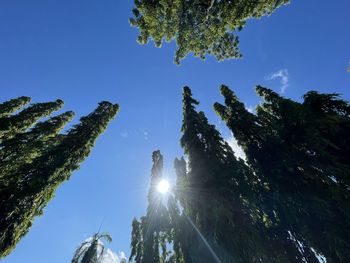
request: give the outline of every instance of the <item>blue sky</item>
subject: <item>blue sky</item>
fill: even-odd
[[[60,99],[65,101],[64,110],[74,110],[77,116],[85,115],[94,109],[99,101],[106,100],[119,103],[121,107],[120,113],[98,140],[91,154],[69,181],[61,185],[54,198],[45,209],[43,216],[36,219],[32,228],[13,253],[1,262],[8,263],[32,262],[39,263],[56,263],[69,262],[77,245],[97,230],[103,221],[102,230],[110,232],[114,239],[110,249],[129,254],[131,223],[133,217],[145,214],[152,150],[160,149],[165,156],[167,177],[172,177],[173,158],[183,155],[179,143],[181,124],[181,89],[186,84],[192,88],[194,95],[201,103],[199,108],[205,111],[210,121],[218,126],[225,137],[230,137],[229,133],[212,110],[212,104],[216,101],[222,101],[218,88],[221,83],[231,87],[249,108],[260,102],[253,89],[256,84],[265,85],[277,91],[285,90],[284,95],[299,100],[306,91],[311,89],[323,92],[337,92],[350,99],[350,74],[346,71],[350,57],[349,11],[350,4],[349,0],[325,1],[292,1],[291,5],[281,8],[270,17],[250,21],[240,35],[243,58],[219,63],[212,58],[203,61],[188,56],[179,67],[173,64],[174,43],[164,45],[160,50],[152,44],[141,46],[136,43],[138,30],[129,26],[128,19],[131,13],[132,1],[110,0],[99,1],[87,0],[74,1],[64,0],[1,0],[0,5],[0,81],[1,101],[23,95],[29,96],[36,102]]]

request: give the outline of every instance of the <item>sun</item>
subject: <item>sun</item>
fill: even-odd
[[[170,186],[168,181],[164,179],[163,179],[158,183],[157,187],[157,191],[163,194],[166,194],[169,190],[169,186]]]

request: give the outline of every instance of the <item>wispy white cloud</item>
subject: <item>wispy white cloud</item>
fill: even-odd
[[[124,252],[122,251],[120,252],[119,252],[118,256],[120,261],[124,259],[125,260],[127,260],[127,258]]]
[[[127,131],[125,131],[120,134],[121,137],[126,139],[126,137],[127,139],[129,135]]]
[[[122,251],[117,254],[112,251],[113,250],[107,249],[103,254],[100,260],[99,259],[99,263],[121,263],[123,259],[124,260],[128,260],[127,259],[124,252]]]
[[[232,133],[230,137],[225,139],[225,140],[229,145],[232,149],[236,157],[239,158],[244,159],[242,160],[246,161],[246,155],[242,148],[238,144],[237,140],[234,137]]]
[[[287,69],[281,69],[277,71],[272,73],[265,78],[269,80],[280,79],[281,88],[280,89],[280,93],[283,94],[284,94],[286,90],[289,86],[289,73]]]
[[[145,140],[148,140],[149,136],[149,133],[145,130],[137,129],[139,130],[125,130],[119,134],[124,139],[130,138],[133,137],[133,138],[137,137],[141,137]]]
[[[99,245],[97,249],[97,254],[100,255],[97,261],[97,263],[120,263],[127,262],[127,258],[124,252],[122,251],[117,254],[110,249],[109,248],[105,249],[104,250],[102,254],[102,248],[104,245],[104,244],[101,240],[97,240]],[[93,238],[92,237],[88,237],[84,242],[88,243],[83,246],[86,248],[89,246],[89,242],[91,242]]]
[[[256,106],[245,106],[246,110],[251,113],[254,113],[255,111]]]
[[[144,138],[146,140],[148,140],[148,132],[146,131],[143,132]]]

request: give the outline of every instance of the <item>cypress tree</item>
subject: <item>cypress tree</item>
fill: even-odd
[[[259,180],[249,168],[244,164],[243,160],[237,160],[232,150],[224,140],[214,126],[209,124],[203,112],[197,112],[195,107],[198,103],[192,96],[191,90],[185,86],[183,94],[183,119],[181,144],[188,158],[189,171],[185,174],[183,161],[177,161],[181,175],[178,179],[179,200],[184,209],[184,217],[190,219],[210,245],[222,262],[279,262],[283,259],[285,263],[294,260],[284,255],[284,248],[278,245],[272,249],[263,234],[270,220],[264,212],[258,208],[259,200]],[[195,234],[191,234],[187,242],[190,252],[191,262],[199,262],[201,257],[211,258],[214,263],[214,258],[202,244]]]
[[[18,110],[20,108],[29,103],[31,99],[30,98],[25,96],[22,96],[15,99],[12,99],[3,103],[0,104],[0,118],[6,117]]]
[[[133,260],[136,262],[141,262],[142,258],[143,250],[142,237],[142,233],[141,224],[135,217],[132,222],[131,244],[131,251],[129,260],[130,262]]]
[[[349,169],[349,152],[348,135],[350,131],[349,105],[336,94],[322,94],[312,91],[305,94],[304,101],[300,103],[282,97],[271,90],[260,86],[257,87],[257,92],[265,101],[258,106],[256,115],[249,113],[230,89],[222,85],[221,92],[225,98],[225,107],[217,102],[214,106],[217,112],[234,134],[239,143],[247,153],[248,162],[267,185],[269,190],[264,197],[264,207],[277,215],[275,231],[280,234],[281,240],[283,235],[292,240],[304,256],[299,261],[317,262],[315,253],[320,253],[330,262],[346,262],[350,260],[349,197],[348,187]]]
[[[67,134],[57,135],[58,143],[53,143],[52,147],[46,150],[39,156],[30,162],[23,165],[16,171],[17,182],[0,189],[0,257],[8,255],[18,242],[29,230],[35,217],[42,214],[44,208],[49,201],[53,196],[56,189],[63,182],[69,179],[73,171],[79,168],[80,163],[88,156],[93,145],[98,136],[105,130],[108,124],[114,117],[118,111],[119,107],[108,102],[101,102],[95,111],[85,117],[81,118],[80,123],[72,127]],[[39,117],[47,115],[62,104],[62,101],[57,101],[53,104],[36,104],[20,113],[21,115],[16,121],[23,120],[23,125],[18,123],[16,131],[25,129],[23,127],[34,123]],[[28,120],[23,118],[28,116]]]
[[[163,157],[159,150],[153,152],[152,156],[153,164],[151,174],[151,181],[148,196],[148,201],[147,214],[141,218],[140,222],[134,219],[132,225],[132,236],[130,261],[134,260],[139,263],[150,263],[165,262],[167,255],[167,250],[166,246],[168,238],[167,234],[169,227],[169,223],[168,212],[165,205],[163,204],[161,196],[157,193],[156,188],[163,175]],[[160,255],[160,249],[162,252]]]
[[[53,112],[59,109],[63,106],[63,100],[56,100],[55,102],[39,103],[34,104],[18,113],[18,114],[7,117],[0,118],[0,141],[12,138],[14,136],[19,133],[23,132],[31,127],[40,119],[49,115]]]

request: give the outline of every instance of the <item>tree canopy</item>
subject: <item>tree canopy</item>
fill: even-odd
[[[256,107],[256,115],[248,112],[232,91],[227,86],[221,86],[221,92],[225,99],[225,106],[218,103],[214,105],[215,110],[225,122],[247,154],[247,162],[254,170],[268,187],[268,192],[264,195],[263,203],[266,210],[276,214],[276,224],[284,233],[288,232],[289,238],[295,241],[303,253],[303,257],[309,262],[315,261],[316,252],[322,255],[330,262],[346,262],[350,260],[350,236],[349,221],[350,217],[349,188],[350,155],[349,141],[350,125],[350,105],[336,94],[321,94],[315,91],[310,91],[304,95],[304,102],[297,102],[283,97],[269,89],[258,85],[256,89],[259,96],[265,101]]]
[[[140,32],[137,41],[141,44],[147,44],[149,40],[153,40],[156,46],[160,47],[164,41],[169,42],[175,40],[177,47],[174,60],[177,64],[191,52],[197,57],[204,59],[207,54],[215,56],[220,61],[226,59],[236,59],[242,57],[239,48],[239,40],[237,32],[243,29],[248,19],[253,18],[258,18],[271,14],[279,7],[290,2],[287,0],[263,0],[259,1],[251,0],[240,0],[236,1],[224,0],[134,0],[135,6],[133,10],[133,16],[130,20],[131,25],[137,27]]]
[[[31,100],[25,96],[14,100],[0,104],[0,162],[0,257],[8,255],[14,248],[19,241],[29,230],[35,217],[42,214],[44,208],[53,196],[55,191],[61,183],[69,179],[73,171],[79,168],[80,163],[88,156],[98,136],[103,132],[119,110],[119,105],[104,101],[100,103],[96,110],[84,117],[66,133],[59,133],[72,118],[74,114],[70,111],[49,118],[42,122],[36,122],[40,119],[49,115],[63,106],[63,101],[59,100],[52,102],[34,104],[13,115],[10,114]]]
[[[277,235],[272,227],[273,219],[264,209],[261,197],[266,190],[258,175],[240,159],[236,159],[233,151],[214,126],[209,123],[203,112],[194,109],[198,102],[192,96],[191,90],[185,86],[183,94],[183,119],[181,144],[188,159],[186,173],[183,164],[178,175],[178,182],[177,186],[180,203],[184,209],[184,213],[196,227],[219,259],[224,262],[294,262],[294,257],[300,257],[300,254],[292,243]],[[191,262],[197,262],[203,255],[215,262],[213,253],[208,254],[208,248],[196,240],[196,235],[192,235],[193,241],[191,251]],[[181,165],[184,161],[178,160],[176,164]]]
[[[146,217],[133,221],[131,261],[140,262],[187,262],[191,263],[202,262],[204,257],[207,262],[288,262],[292,263],[307,262],[346,262],[350,260],[349,197],[349,147],[348,136],[350,129],[350,105],[336,94],[321,94],[312,90],[305,94],[303,103],[287,99],[267,88],[257,86],[257,92],[264,100],[256,109],[256,114],[249,112],[229,88],[223,85],[220,90],[225,99],[225,105],[215,102],[214,109],[231,130],[246,154],[246,160],[236,158],[233,151],[214,125],[210,125],[204,113],[196,109],[199,102],[193,98],[190,88],[185,87],[183,91],[183,115],[181,145],[187,158],[176,159],[174,163],[177,179],[166,206],[162,205],[160,210],[154,199],[157,195],[153,183],[160,179],[163,163],[163,158],[158,151],[154,152],[150,192],[148,196],[149,204]]]
[[[165,203],[166,201],[156,189],[163,176],[163,157],[159,150],[153,152],[152,156],[153,164],[151,174],[150,186],[148,194],[148,204],[146,216],[142,216],[140,220],[134,218],[132,224],[132,231],[131,248],[130,261],[139,263],[182,262],[177,248],[177,244],[174,243],[174,236],[172,222],[174,215],[177,219],[178,215],[176,207],[171,206],[171,210],[168,209]],[[169,250],[169,244],[173,245],[173,250]],[[177,212],[171,216],[170,212]],[[169,201],[171,204],[170,198]]]

